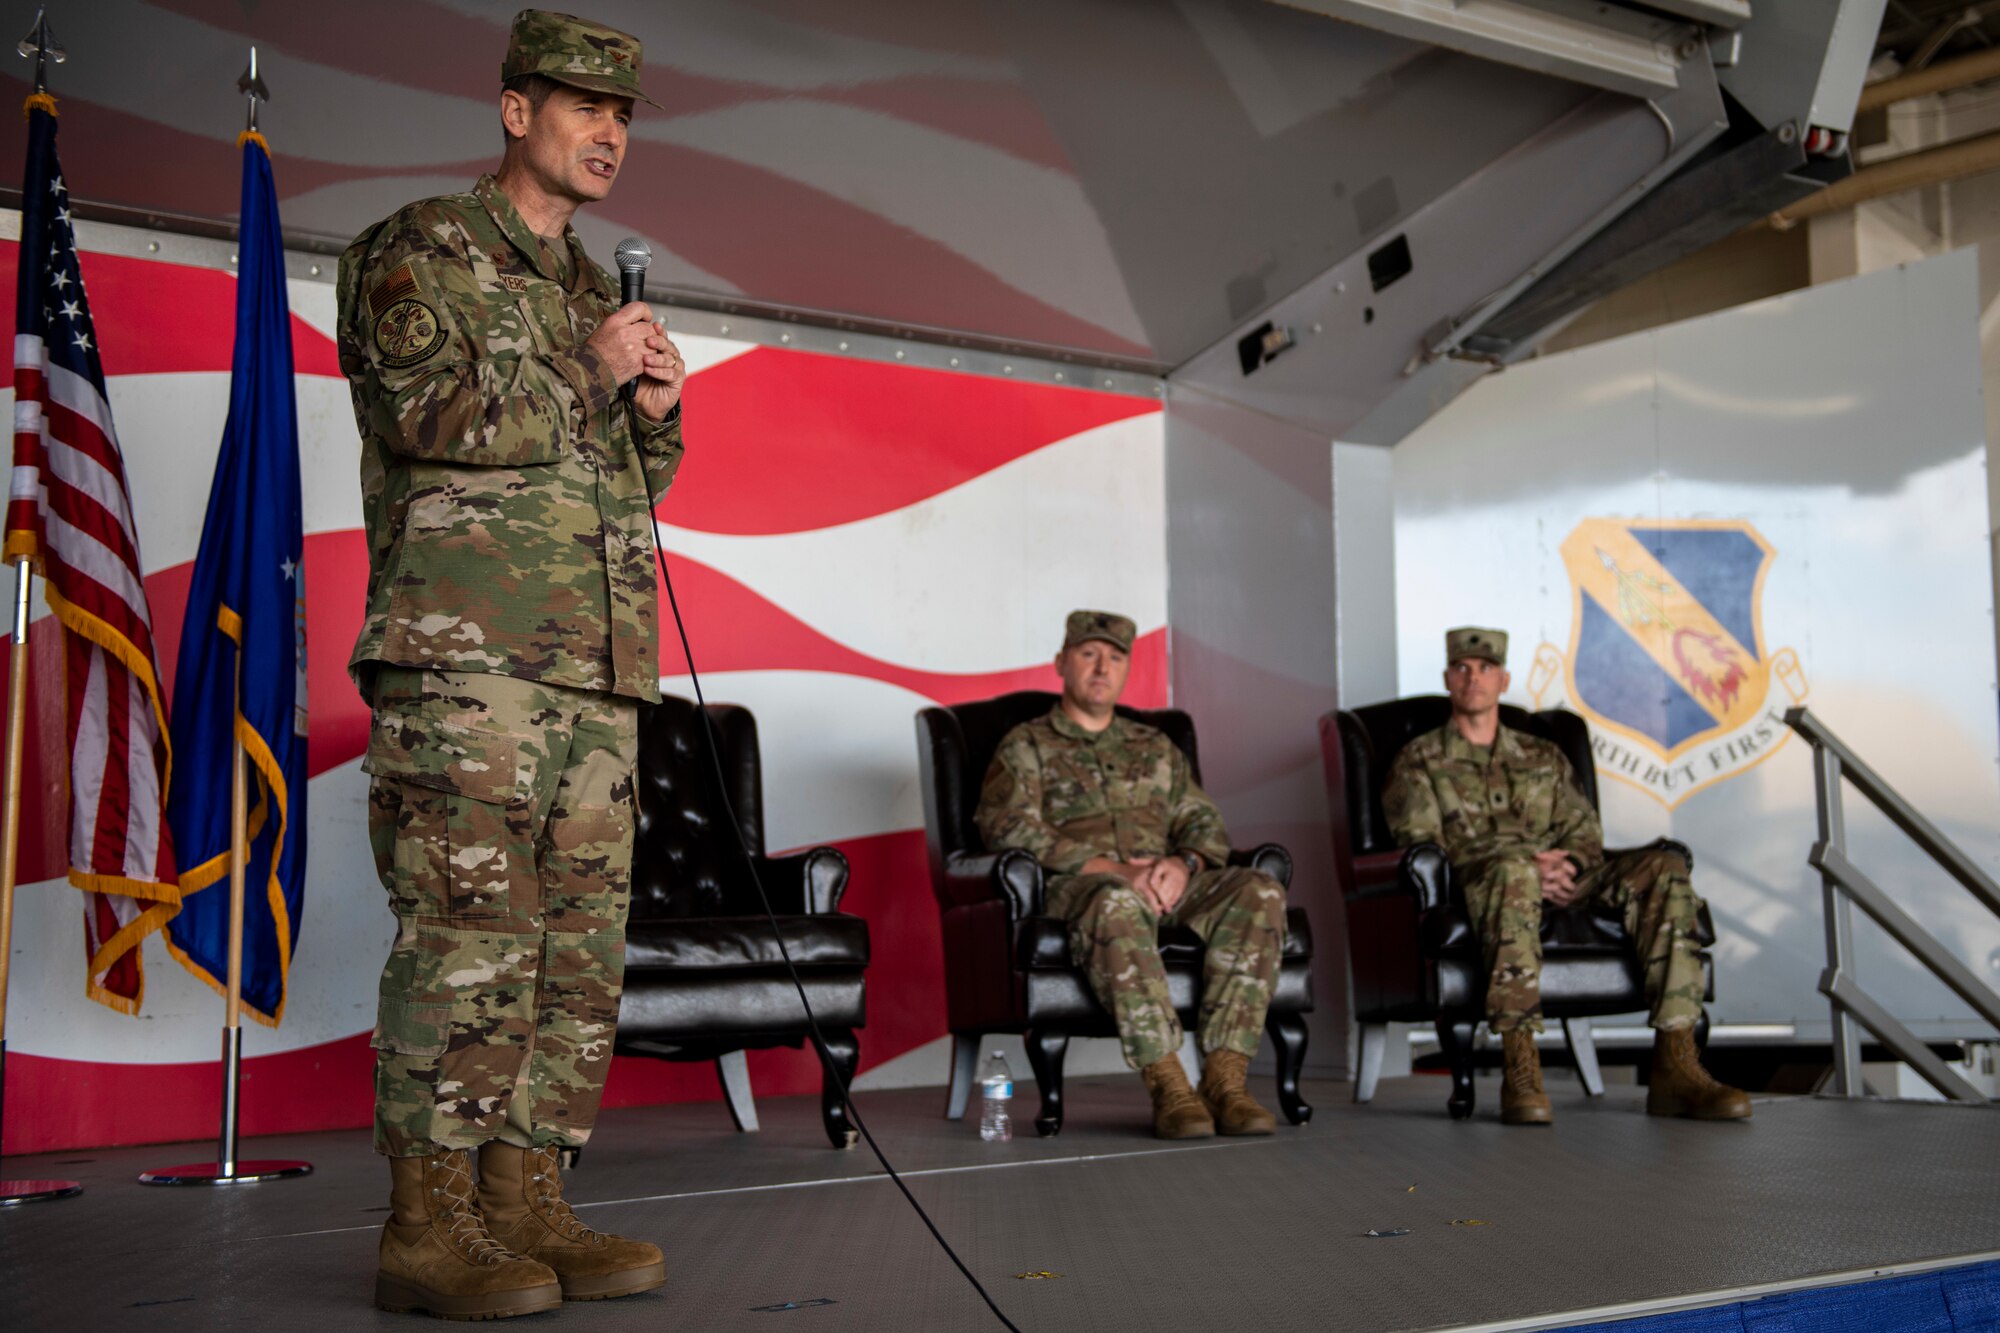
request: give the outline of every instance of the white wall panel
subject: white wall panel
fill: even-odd
[[[1670,833],[1695,849],[1697,889],[1711,901],[1719,931],[1717,1020],[1798,1023],[1802,1033],[1825,1033],[1827,1009],[1815,986],[1824,961],[1818,879],[1804,860],[1815,835],[1809,747],[1771,721],[1796,695],[1993,873],[2000,872],[2000,734],[1996,736],[1991,579],[1974,256],[1964,251],[1529,363],[1483,382],[1395,450],[1397,607],[1401,690],[1437,692],[1445,627],[1488,623],[1512,632],[1513,702],[1576,707],[1593,721],[1608,840],[1627,845]],[[1739,698],[1765,694],[1756,719],[1692,736],[1676,756],[1606,725],[1604,675],[1576,666],[1578,608],[1571,575],[1608,551],[1565,563],[1563,544],[1590,523],[1668,532],[1752,530],[1769,546]],[[1851,792],[1848,838],[1854,859],[1981,973],[2000,983],[2000,926]],[[1867,988],[1919,1031],[1982,1031],[1968,1010],[1863,922],[1857,974]],[[1611,756],[1629,753],[1647,765],[1689,770],[1672,790],[1622,779]],[[1729,601],[1725,578],[1690,557],[1682,571],[1714,580],[1706,604]],[[1768,735],[1754,756],[1728,750],[1731,741],[1762,726]],[[1537,675],[1537,650],[1559,655],[1563,670]],[[1772,669],[1789,648],[1799,670]]]

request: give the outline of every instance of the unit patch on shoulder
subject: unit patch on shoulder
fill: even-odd
[[[421,300],[408,297],[394,302],[375,319],[374,338],[384,366],[398,369],[417,364],[436,352],[444,341],[445,333],[434,311]]]

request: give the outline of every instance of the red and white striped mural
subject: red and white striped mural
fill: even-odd
[[[845,908],[869,918],[874,944],[864,1071],[944,1034],[940,944],[924,859],[912,716],[918,707],[1055,683],[1049,665],[1068,608],[1100,605],[1133,614],[1143,629],[1128,699],[1152,707],[1166,700],[1163,428],[1157,402],[679,335],[693,375],[686,395],[688,458],[660,513],[676,585],[709,698],[748,704],[760,718],[772,848],[834,843],[855,865]],[[334,361],[332,287],[299,280],[291,290],[305,489],[311,702],[312,849],[305,909],[284,1026],[246,1032],[243,1131],[253,1134],[365,1125],[375,984],[393,926],[367,850],[362,799],[365,712],[343,669],[361,616],[365,570],[350,397]],[[29,650],[33,679],[9,1025],[6,1153],[206,1137],[217,1125],[219,1001],[152,943],[145,1011],[125,1018],[85,999],[81,895],[63,880],[62,706],[55,625],[40,606]],[[103,349],[107,386],[132,482],[144,569],[170,692],[192,559],[226,409],[234,279],[221,271],[92,252],[82,262]],[[620,1057],[607,1090],[611,1105],[717,1097],[710,1069]],[[750,1056],[758,1092],[775,1095],[818,1087],[810,1055],[781,1051]],[[17,246],[0,242],[0,289],[12,289]]]
[[[1030,95],[1003,39],[974,8],[853,0],[731,0],[688,8],[638,0],[598,0],[589,15],[645,40],[644,85],[659,107],[639,107],[617,191],[575,224],[596,253],[635,231],[653,243],[652,284],[690,291],[1136,357],[1152,353],[1104,227],[1069,158]],[[63,155],[84,199],[198,217],[227,216],[239,193],[234,142],[243,114],[233,83],[253,42],[275,96],[260,120],[274,147],[281,210],[288,229],[347,237],[413,198],[460,189],[494,164],[500,145],[498,72],[515,6],[483,0],[346,0],[340,5],[244,5],[235,0],[90,0],[88,25],[51,11],[71,58],[51,78],[62,107]],[[25,66],[0,70],[0,102],[16,106],[28,90]],[[20,179],[13,150],[0,143],[0,179]]]

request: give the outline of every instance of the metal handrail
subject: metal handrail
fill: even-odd
[[[1984,1102],[1986,1097],[1957,1074],[1861,988],[1847,966],[1852,954],[1852,906],[1857,905],[1942,982],[1994,1026],[2000,1029],[2000,996],[1898,906],[1887,893],[1847,858],[1841,780],[1849,781],[1922,850],[1978,898],[1994,914],[2000,917],[2000,886],[1803,706],[1786,712],[1784,721],[1813,747],[1819,836],[1807,860],[1821,875],[1829,962],[1818,987],[1831,1003],[1835,1094],[1852,1097],[1863,1095],[1858,1023],[1939,1091],[1954,1100]]]

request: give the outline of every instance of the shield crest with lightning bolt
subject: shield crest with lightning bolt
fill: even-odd
[[[1592,724],[1633,745],[1608,738],[1598,744],[1600,770],[1642,786],[1669,804],[1760,759],[1783,742],[1783,726],[1767,702],[1775,673],[1795,700],[1804,695],[1804,683],[1794,651],[1767,652],[1762,629],[1762,592],[1775,552],[1748,522],[1589,518],[1581,522],[1559,548],[1573,588],[1573,619],[1565,672],[1569,696]],[[1545,644],[1534,675],[1552,677],[1555,653]]]

